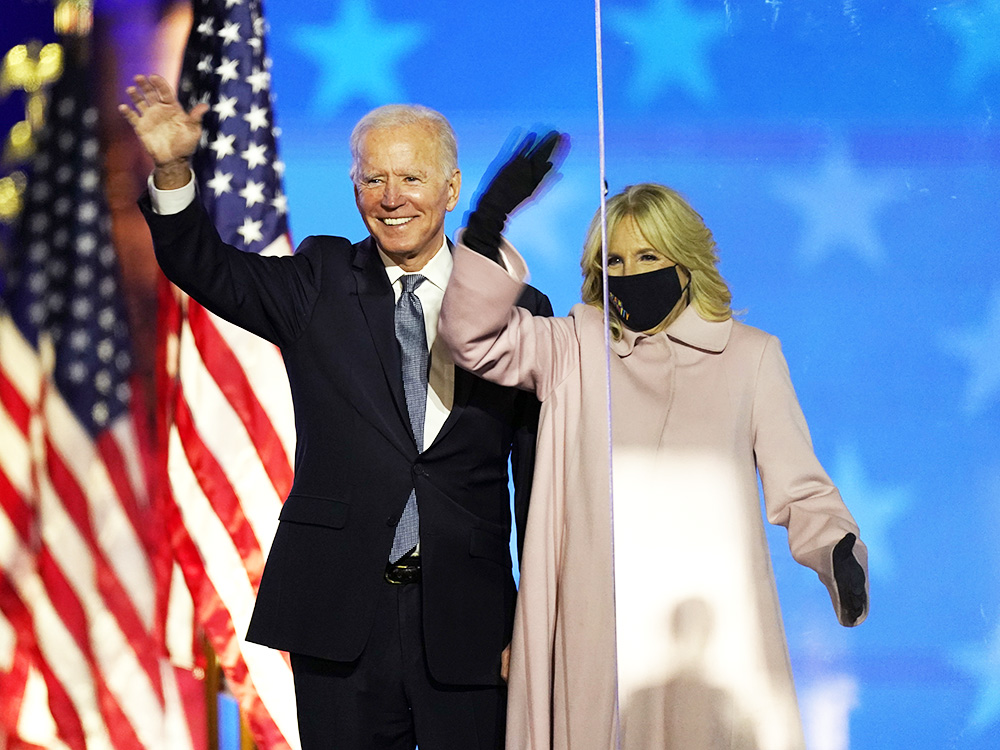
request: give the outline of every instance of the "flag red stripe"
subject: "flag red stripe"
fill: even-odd
[[[107,608],[119,624],[127,641],[136,646],[135,655],[158,695],[162,699],[157,649],[151,648],[150,636],[103,552],[97,545],[86,499],[78,482],[65,464],[52,442],[45,440],[49,478],[64,510],[88,546],[96,574],[98,589]],[[91,622],[76,592],[43,542],[35,561],[47,595],[57,614],[84,656],[98,699],[98,707],[116,750],[142,750],[142,744],[118,701],[103,679],[102,669],[91,648]],[[49,708],[57,722],[57,732],[70,747],[85,749],[86,744],[77,715],[82,707],[75,706],[41,653],[36,651],[34,656],[49,691]],[[0,504],[25,547],[31,543],[34,518],[32,511],[14,489],[6,475],[0,471]],[[8,386],[4,390],[4,408],[9,412],[28,414],[27,405],[3,377]],[[9,620],[18,616],[8,596],[3,609]],[[30,614],[26,614],[19,624],[30,629]],[[16,684],[8,681],[5,685],[5,693],[16,688]],[[4,698],[5,704],[14,700],[12,692]],[[13,421],[26,425],[24,417]],[[20,689],[26,676],[26,666]],[[18,637],[18,648],[23,637]]]
[[[145,626],[131,599],[97,541],[90,517],[87,499],[75,478],[64,463],[54,445],[48,443],[48,467],[50,479],[63,506],[73,519],[77,528],[87,545],[94,566],[98,590],[109,612],[114,616],[128,643],[133,645],[136,658],[146,673],[157,695],[162,699],[162,687],[160,682],[159,651],[154,648],[149,628]]]
[[[34,660],[34,655],[31,619],[24,604],[7,575],[0,571],[0,610],[14,630],[14,647],[10,669],[5,672],[0,669],[0,726],[10,735],[14,735],[21,708],[28,671],[29,663]],[[0,482],[0,491],[4,490],[2,482]]]
[[[28,434],[31,411],[29,406],[5,374],[4,368],[0,366],[0,403],[7,412],[13,422],[24,435]]]
[[[148,519],[145,518],[126,466],[126,457],[123,453],[118,443],[110,431],[106,431],[97,436],[95,443],[95,448],[108,474],[118,500],[118,504],[130,521],[133,531],[138,539],[145,538],[144,528]]]
[[[87,664],[103,722],[116,750],[142,750],[131,724],[122,710],[116,697],[105,682],[102,666],[93,652],[89,620],[84,607],[71,583],[64,575],[57,562],[47,547],[43,547],[37,557],[39,572],[50,600],[66,628],[76,642]]]
[[[236,632],[229,612],[208,575],[198,548],[185,527],[175,500],[171,495],[169,518],[173,549],[186,581],[193,596],[198,618],[225,673],[228,682],[255,737],[258,747],[274,750],[290,750],[290,746],[258,695],[249,677],[248,669],[240,648],[242,639]]]
[[[43,546],[36,554],[36,563],[39,576],[43,582],[49,599],[58,613],[61,620],[83,654],[93,669],[93,662],[90,642],[87,637],[88,630],[86,613],[74,590],[66,578],[47,546]]]
[[[36,558],[39,575],[43,582],[48,598],[64,626],[76,643],[81,654],[88,666],[88,670],[100,703],[97,682],[100,678],[99,669],[94,660],[89,639],[86,614],[72,587],[65,578],[57,563],[52,557],[47,547],[43,547],[38,553]],[[56,719],[59,733],[67,743],[76,742],[76,737],[72,730],[67,736],[61,721],[68,719],[70,714],[76,714],[79,709],[74,703],[68,693],[65,693],[68,704],[65,708],[66,713],[60,717],[55,714],[54,707],[49,707]],[[56,673],[46,671],[46,680],[50,691],[61,689],[61,681]]]
[[[72,701],[59,679],[52,670],[47,661],[41,659],[38,665],[47,687],[49,708],[56,725],[59,738],[73,750],[86,750],[86,738],[80,718]]]
[[[33,520],[32,512],[25,500],[14,487],[5,473],[0,469],[0,507],[8,518],[18,535],[24,540],[30,539],[31,527]]]
[[[216,327],[215,323],[204,308],[192,300],[188,306],[188,321],[196,346],[207,369],[242,422],[279,497],[284,498],[292,485],[293,473],[287,454],[278,434],[255,394],[240,362]]]
[[[7,672],[0,672],[0,725],[12,739],[18,736],[18,725],[30,664],[39,664],[40,656],[36,647],[34,628],[30,612],[6,570],[0,567],[0,610],[14,630],[14,648],[11,667]],[[0,510],[11,525],[14,533],[19,539],[17,545],[24,548],[25,540],[30,539],[32,515],[24,497],[16,490],[4,471],[0,468]],[[25,575],[24,571],[13,569],[12,573]]]
[[[56,721],[58,736],[73,750],[86,750],[83,730],[75,707],[63,689],[59,680],[48,666],[43,655],[35,646],[34,627],[29,609],[5,576],[4,580],[10,586],[0,604],[8,619],[21,625],[18,648],[29,649],[30,658],[37,667],[47,687],[50,711]],[[18,536],[20,545],[31,550],[33,516],[24,498],[17,494],[4,474],[0,471],[0,501]],[[58,602],[64,606],[64,610],[73,612],[78,623],[83,616],[82,609],[72,606],[76,596],[71,592],[59,598]],[[32,558],[37,569],[42,560],[47,558],[44,549]],[[58,583],[58,568],[49,562],[45,567],[56,567],[57,580],[53,584],[57,591],[64,590]],[[60,616],[68,630],[75,637],[71,624],[66,617]],[[51,601],[53,607],[58,613],[61,608]],[[12,697],[5,692],[4,698]],[[44,579],[38,569],[40,578]],[[17,737],[16,731],[12,736]]]
[[[169,592],[170,566],[169,547],[166,541],[164,528],[150,504],[140,504],[128,472],[125,467],[127,459],[113,433],[108,430],[97,437],[96,448],[108,473],[123,510],[131,523],[133,533],[146,550],[156,595],[152,622],[145,625],[149,632],[147,636],[155,644],[164,643],[166,614]],[[158,668],[154,685],[162,700],[162,682]]]
[[[243,513],[239,498],[222,467],[201,439],[194,424],[190,407],[179,390],[175,413],[175,422],[187,460],[205,496],[210,499],[213,511],[219,516],[244,564],[248,578],[255,591],[258,587],[265,557],[253,530]]]
[[[116,695],[112,692],[103,678],[103,671],[96,681],[102,714],[105,718],[107,730],[115,750],[148,750],[140,740],[131,721],[123,710]],[[123,696],[123,700],[127,700],[127,696]]]

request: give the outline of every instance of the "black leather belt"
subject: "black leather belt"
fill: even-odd
[[[387,564],[384,575],[385,580],[389,583],[401,585],[420,582],[421,576],[420,557],[406,556],[396,562]]]

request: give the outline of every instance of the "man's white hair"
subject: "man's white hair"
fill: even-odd
[[[441,175],[448,179],[454,170],[458,168],[457,141],[453,130],[447,119],[437,111],[421,105],[403,104],[388,104],[374,109],[361,118],[355,126],[350,137],[350,148],[352,159],[350,170],[350,178],[355,184],[359,184],[360,174],[360,154],[361,144],[367,133],[371,131],[416,124],[426,124],[430,129],[435,142],[439,168]]]

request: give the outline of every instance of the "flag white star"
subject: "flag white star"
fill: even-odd
[[[273,117],[269,106],[271,78],[261,39],[256,47],[252,31],[262,28],[260,0],[230,0],[211,3],[201,0],[195,9],[207,12],[215,19],[213,34],[200,40],[201,52],[213,51],[212,75],[197,74],[194,68],[200,58],[188,59],[184,73],[189,98],[207,87],[212,93],[212,116],[207,118],[203,132],[207,134],[203,157],[196,160],[197,175],[208,210],[218,219],[222,217],[219,230],[225,241],[248,251],[259,252],[287,231],[287,218],[271,206],[272,198],[280,192],[280,182],[272,171],[271,164],[276,157],[273,138]],[[229,14],[222,11],[228,5]]]
[[[232,173],[225,173],[217,169],[214,174],[213,178],[206,182],[206,186],[213,190],[214,195],[218,197],[224,193],[228,193],[232,191],[231,182],[233,175]]]
[[[270,82],[270,73],[266,70],[254,67],[253,72],[246,78],[246,82],[251,85],[253,93],[258,93],[262,90],[267,88]]]
[[[271,204],[275,209],[279,215],[286,215],[288,205],[287,196],[280,192],[279,192],[271,202]]]
[[[262,108],[255,104],[252,104],[249,112],[242,117],[249,124],[251,132],[255,132],[258,128],[266,128],[268,124],[267,119],[268,112],[266,108]]]
[[[266,154],[267,148],[266,144],[258,143],[251,143],[240,155],[247,163],[248,170],[252,170],[259,166],[267,163],[267,156]]]
[[[263,236],[261,232],[263,221],[254,221],[249,217],[245,217],[243,225],[235,231],[243,237],[244,244],[248,246],[254,242],[258,242],[262,240]]]
[[[212,55],[203,55],[200,60],[197,66],[198,71],[205,74],[211,73],[213,69],[212,62]]]
[[[224,46],[227,45],[239,42],[241,38],[239,34],[240,23],[236,22],[227,21],[217,34],[223,41]]]
[[[211,36],[214,32],[214,18],[206,18],[197,28],[197,32],[203,36]]]
[[[264,184],[252,180],[248,180],[244,188],[237,193],[245,200],[247,209],[259,203],[263,203],[265,199],[263,192]]]
[[[229,58],[223,57],[221,62],[214,72],[221,77],[221,83],[225,83],[229,81],[237,80],[239,76],[237,70],[239,62],[238,58],[230,60]]]
[[[220,123],[228,119],[237,115],[236,108],[238,101],[238,97],[227,97],[224,95],[220,95],[220,99],[212,109],[218,115]]]
[[[216,139],[209,146],[216,154],[218,160],[235,153],[234,143],[236,135],[225,135],[220,132]]]

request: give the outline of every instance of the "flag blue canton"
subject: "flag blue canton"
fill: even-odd
[[[45,127],[40,135],[37,154],[33,161],[20,228],[11,256],[8,282],[3,301],[23,336],[42,353],[43,366],[48,362],[44,353],[50,345],[54,355],[54,379],[61,394],[83,426],[94,436],[129,409],[131,358],[129,334],[117,274],[117,258],[111,241],[109,213],[103,191],[100,149],[97,132],[98,111],[88,99],[89,86],[82,69],[76,68],[67,54],[67,70],[53,88]]]
[[[181,76],[180,100],[186,110],[203,101],[211,107],[203,119],[202,140],[193,161],[200,195],[223,240],[244,250],[259,252],[287,231],[287,206],[281,183],[283,164],[277,159],[276,136],[270,94],[270,60],[267,56],[264,40],[266,25],[260,0],[195,0],[195,15]]]

